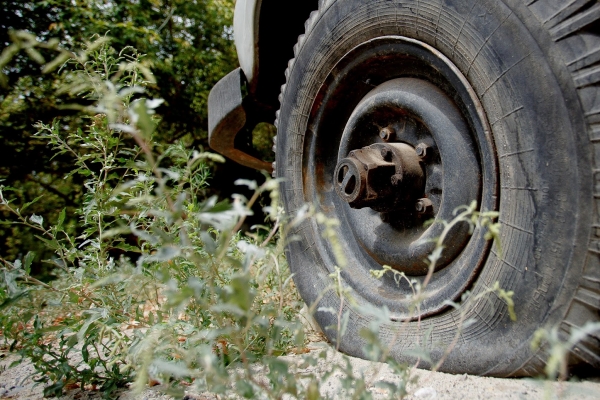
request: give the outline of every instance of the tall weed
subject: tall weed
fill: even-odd
[[[144,87],[154,80],[133,48],[117,53],[101,37],[80,54],[69,53],[61,74],[64,84],[61,90],[74,96],[91,100],[92,105],[82,109],[90,114],[87,126],[74,132],[62,131],[60,121],[49,124],[39,123],[37,137],[55,148],[56,154],[69,153],[75,162],[72,173],[85,176],[85,200],[78,214],[81,234],[75,238],[64,229],[65,209],[53,225],[36,215],[26,215],[28,204],[18,206],[9,201],[11,188],[0,186],[0,205],[14,217],[1,223],[26,225],[37,230],[39,239],[55,252],[56,257],[47,261],[55,267],[56,279],[46,284],[29,275],[32,253],[13,261],[1,259],[0,308],[0,324],[5,342],[13,350],[33,361],[40,381],[49,383],[44,394],[57,395],[71,386],[96,387],[110,398],[114,390],[135,378],[134,386],[141,389],[149,381],[169,382],[176,377],[172,390],[181,392],[183,383],[193,381],[200,389],[221,392],[229,386],[231,365],[249,365],[260,357],[279,355],[304,344],[295,316],[300,306],[278,241],[281,213],[277,201],[277,181],[271,180],[259,187],[253,182],[237,182],[250,187],[257,194],[250,199],[239,196],[223,202],[205,196],[211,163],[223,161],[221,156],[185,148],[182,144],[163,146],[152,141],[158,117],[153,112],[162,100],[144,98]],[[271,192],[268,227],[260,227],[244,237],[238,230],[261,192]],[[50,65],[65,61],[63,52]]]

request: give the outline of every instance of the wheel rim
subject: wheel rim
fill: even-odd
[[[381,281],[373,278],[369,272],[387,265],[411,277],[413,281],[423,280],[428,268],[424,260],[433,249],[432,240],[440,235],[442,224],[423,228],[423,221],[432,218],[449,221],[455,208],[475,200],[483,211],[497,209],[497,169],[494,147],[482,108],[467,81],[453,64],[439,52],[422,42],[398,36],[386,36],[364,42],[345,55],[332,70],[316,98],[309,122],[304,161],[304,193],[308,202],[316,203],[325,214],[341,221],[339,235],[349,262],[342,275],[358,296],[373,304],[386,305],[393,313],[393,319],[417,318],[434,314],[444,309],[448,299],[455,299],[468,288],[487,256],[488,245],[481,230],[469,233],[467,224],[459,224],[453,231],[426,291],[428,295],[417,314],[409,313],[412,289],[407,280],[398,280],[387,273]],[[361,167],[391,185],[408,169],[410,178],[402,183],[402,190],[389,191],[380,184],[375,197],[359,193],[366,185],[371,189],[378,185],[358,174]],[[329,268],[336,264],[330,244],[322,241],[319,245]]]
[[[428,270],[427,257],[434,249],[436,238],[440,236],[443,226],[438,224],[425,228],[423,223],[431,218],[448,221],[452,219],[454,210],[473,201],[480,201],[481,185],[481,171],[476,157],[477,153],[467,125],[463,119],[460,111],[446,94],[434,85],[422,79],[408,78],[397,78],[383,83],[367,94],[355,108],[344,130],[339,148],[338,159],[344,154],[351,153],[355,147],[369,141],[378,142],[382,149],[400,145],[409,147],[417,160],[418,168],[423,169],[423,177],[415,184],[415,178],[410,179],[410,163],[406,162],[390,178],[386,188],[393,187],[392,193],[380,197],[392,199],[394,194],[404,195],[400,201],[388,201],[388,207],[374,204],[370,207],[344,213],[360,245],[378,262],[410,275],[425,275]],[[464,249],[469,237],[468,227],[463,225],[454,230],[445,244],[446,250],[436,265],[436,271],[447,265]],[[404,185],[397,184],[398,176],[404,176]],[[422,154],[419,158],[418,149]]]

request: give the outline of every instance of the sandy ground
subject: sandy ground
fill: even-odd
[[[498,399],[600,399],[600,379],[577,382],[552,382],[528,379],[504,379],[462,375],[453,375],[414,369],[411,376],[416,377],[416,383],[408,386],[408,399],[483,399],[487,400]],[[42,399],[43,387],[34,383],[31,375],[34,371],[32,365],[24,362],[12,368],[7,367],[18,357],[5,354],[0,361],[0,399]],[[355,372],[363,373],[368,387],[376,400],[388,398],[387,392],[374,386],[378,382],[399,383],[400,377],[393,374],[387,365],[351,358],[351,362]],[[344,357],[324,343],[311,343],[314,352],[327,351],[327,357],[320,360],[318,365],[302,372],[311,372],[321,377],[330,367],[332,363],[341,363]],[[322,383],[321,396],[335,399],[348,399],[348,394],[344,392],[340,385],[341,373],[335,373]],[[173,398],[160,393],[161,386],[146,389],[141,395],[135,395],[125,390],[118,397],[124,400],[165,400]],[[100,399],[100,393],[82,391],[76,388],[61,398],[67,400],[84,399]],[[189,393],[186,400],[217,400],[217,396]],[[283,358],[293,363],[300,362],[300,356],[287,356]]]

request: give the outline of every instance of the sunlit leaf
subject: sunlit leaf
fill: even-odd
[[[235,185],[243,186],[247,186],[250,190],[255,190],[259,187],[258,186],[256,182],[257,181],[253,181],[244,179],[239,179],[234,182]]]
[[[29,218],[31,222],[35,224],[40,226],[41,227],[43,223],[43,217],[34,214],[29,217]]]
[[[182,250],[176,246],[166,245],[168,246],[163,246],[158,249],[155,253],[148,257],[148,261],[156,261],[161,262],[168,261],[180,255]]]

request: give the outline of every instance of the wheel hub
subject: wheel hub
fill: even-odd
[[[440,234],[443,225],[439,224],[426,228],[424,222],[433,217],[448,221],[452,219],[454,209],[478,199],[481,188],[479,164],[472,156],[475,152],[468,126],[452,99],[434,85],[422,79],[408,78],[396,78],[385,82],[369,92],[355,107],[345,126],[338,154],[338,162],[334,171],[333,182],[337,194],[350,208],[346,214],[358,242],[377,261],[410,275],[425,275],[428,270],[427,257],[433,250],[435,240]],[[436,271],[449,264],[462,250],[468,241],[469,231],[464,227],[457,227],[445,244],[446,250],[436,266]]]
[[[404,143],[392,143],[388,144],[374,144],[358,150],[350,151],[347,158],[341,159],[335,170],[335,189],[339,196],[353,208],[357,209],[368,207],[380,212],[387,212],[414,208],[417,198],[421,197],[424,191],[425,174],[419,157],[413,147]]]

